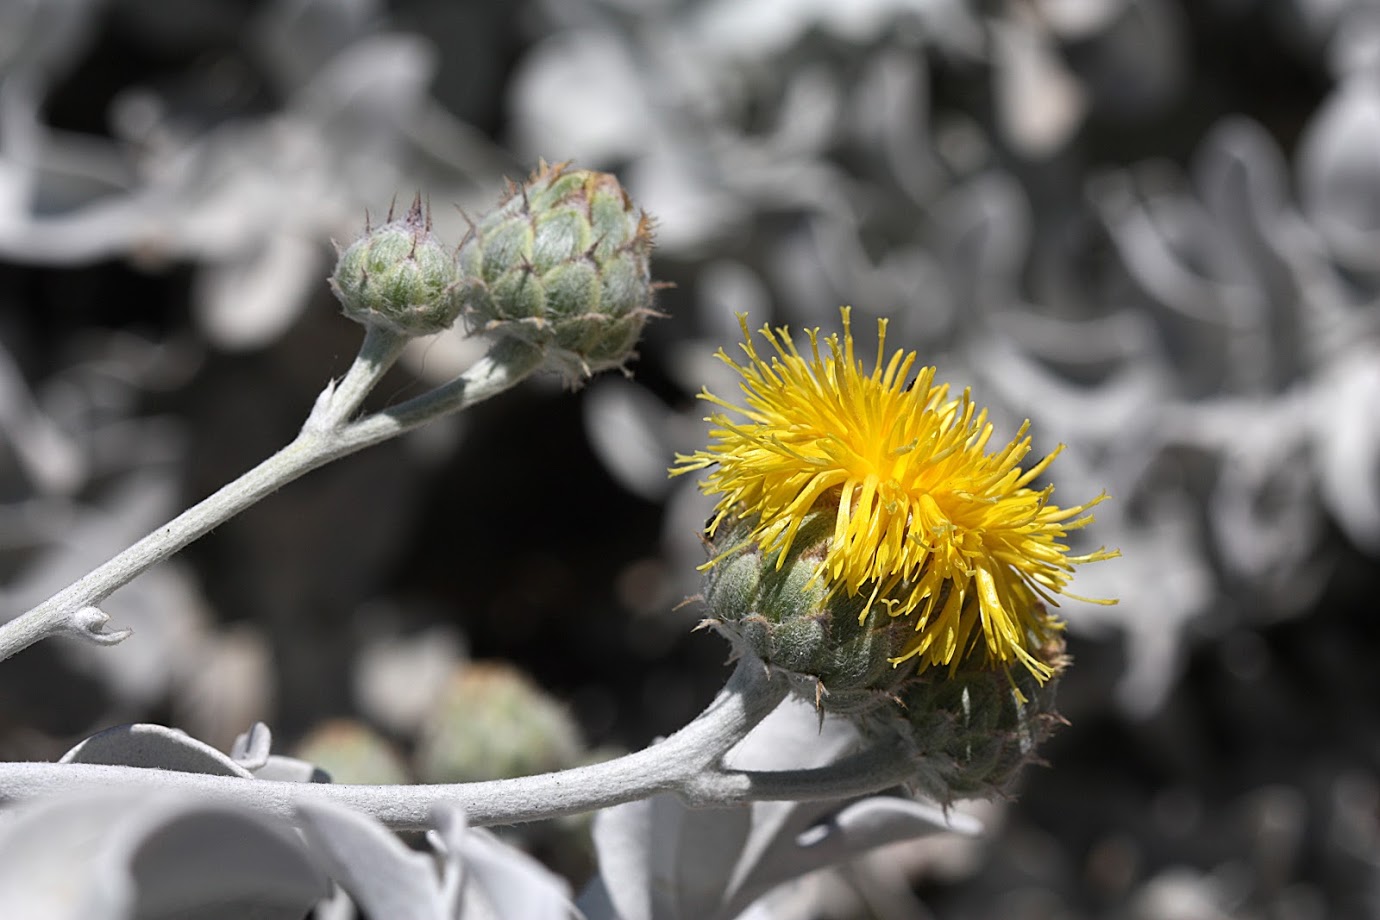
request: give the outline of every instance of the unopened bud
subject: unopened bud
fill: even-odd
[[[453,255],[431,233],[431,222],[418,195],[408,213],[395,221],[390,210],[388,222],[375,229],[366,229],[365,234],[341,253],[330,283],[347,316],[366,325],[377,325],[406,337],[428,335],[444,330],[454,323],[460,311],[458,275]]]
[[[512,185],[499,205],[479,218],[459,250],[463,298],[467,319],[476,331],[517,338],[547,350],[551,362],[568,377],[578,379],[607,368],[622,366],[631,356],[651,310],[654,286],[650,278],[651,220],[638,210],[612,174],[543,164],[522,186]]]
[[[710,550],[733,550],[706,571],[703,598],[713,618],[706,622],[738,647],[791,676],[793,690],[824,710],[850,716],[887,703],[897,687],[915,672],[914,662],[893,663],[913,634],[913,623],[903,618],[891,618],[879,603],[863,618],[868,598],[830,590],[819,570],[835,525],[833,511],[826,509],[807,512],[783,561],[779,552],[763,553],[754,542],[732,549],[749,535],[750,527],[743,521],[724,521]]]
[[[344,784],[363,784],[378,785],[407,783],[410,779],[401,757],[390,742],[362,723],[347,719],[332,719],[316,726],[294,749],[294,756],[317,766],[330,775],[332,782]]]
[[[571,714],[520,671],[502,662],[470,664],[452,678],[424,725],[416,759],[417,771],[424,782],[446,783],[509,778],[568,768],[579,762],[583,751],[580,736]]]
[[[1063,720],[1054,711],[1057,682],[1067,664],[1062,640],[1056,639],[1037,651],[1038,658],[1049,667],[1053,675],[1041,684],[1026,668],[996,669],[967,665],[950,673],[947,669],[929,668],[908,679],[897,690],[895,703],[872,710],[859,723],[866,737],[899,739],[911,752],[916,768],[908,782],[915,791],[944,803],[963,798],[983,798],[1007,794],[1024,765],[1038,761],[1036,749]]]

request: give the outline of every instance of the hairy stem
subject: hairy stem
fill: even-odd
[[[506,390],[538,368],[543,356],[542,351],[519,343],[499,342],[460,377],[419,397],[352,422],[348,420],[402,350],[397,336],[370,331],[352,368],[339,383],[326,386],[298,437],[283,449],[35,607],[0,626],[0,661],[50,635],[66,632],[109,643],[124,637],[121,633],[92,632],[90,617],[77,617],[78,611],[99,605],[112,592],[258,501],[309,471],[361,449],[396,436],[440,416],[463,409]]]
[[[916,773],[913,753],[898,741],[892,744],[873,738],[868,745],[855,753],[818,768],[772,771],[739,770],[720,768],[703,771],[696,779],[687,796],[692,804],[737,804],[755,801],[825,801],[873,794],[900,785]]]
[[[0,764],[0,806],[48,796],[100,790],[179,790],[212,800],[293,820],[299,802],[330,800],[369,815],[396,829],[430,828],[432,807],[443,802],[460,806],[471,825],[481,826],[517,823],[604,808],[667,791],[684,793],[695,786],[697,777],[713,766],[779,704],[788,692],[783,677],[768,672],[759,660],[744,659],[715,700],[694,720],[673,735],[638,752],[600,763],[553,773],[511,779],[451,785],[377,786],[273,782],[122,766],[34,763]]]
[[[331,432],[339,429],[358,411],[364,400],[400,356],[408,341],[406,337],[372,324],[368,329],[355,361],[344,377],[323,390],[303,428],[318,432]]]

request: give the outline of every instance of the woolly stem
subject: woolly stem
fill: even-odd
[[[0,626],[0,661],[45,638],[60,633],[75,634],[101,644],[115,644],[130,634],[128,630],[106,632],[104,614],[89,612],[116,590],[229,519],[309,471],[371,445],[387,440],[443,415],[460,411],[508,389],[540,367],[544,352],[521,343],[502,341],[458,378],[419,397],[350,423],[349,419],[402,351],[402,339],[372,327],[351,369],[338,384],[325,387],[298,436],[286,447],[35,607]]]
[[[472,826],[518,823],[605,808],[667,791],[685,794],[698,788],[697,778],[714,765],[785,698],[788,688],[779,672],[771,673],[756,659],[744,659],[714,701],[695,719],[673,735],[638,752],[596,764],[541,775],[467,784],[374,786],[276,782],[133,767],[84,764],[0,763],[0,807],[44,797],[102,790],[182,791],[197,797],[293,820],[299,803],[329,800],[368,815],[397,830],[430,828],[432,807],[442,803],[459,806]]]

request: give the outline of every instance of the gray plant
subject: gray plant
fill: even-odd
[[[851,708],[873,714],[874,722],[838,723],[819,701],[803,709],[791,699],[808,678],[741,649],[734,675],[705,711],[674,734],[642,750],[575,766],[575,730],[554,755],[545,750],[564,715],[508,668],[470,666],[459,683],[470,696],[438,708],[417,763],[444,782],[431,785],[339,785],[308,761],[272,754],[272,736],[261,722],[236,739],[228,756],[177,729],[134,723],[98,731],[56,760],[0,763],[0,803],[15,811],[1,854],[21,851],[0,873],[0,901],[35,917],[293,916],[314,905],[321,916],[348,916],[351,901],[369,916],[433,918],[565,917],[573,912],[563,880],[482,828],[629,805],[598,820],[594,837],[605,866],[590,909],[604,917],[734,915],[767,908],[761,899],[782,883],[888,843],[951,828],[944,811],[883,794],[913,786],[931,789],[929,755],[889,712],[905,705],[881,686]],[[528,234],[533,253],[565,248],[592,277],[616,277],[615,297],[588,296],[576,314],[590,334],[558,325],[569,317],[568,300],[532,301],[517,263],[513,282],[483,290],[484,301],[509,320],[484,323],[489,351],[457,378],[378,410],[365,401],[414,338],[458,317],[464,267],[444,256],[419,198],[405,219],[373,228],[341,255],[332,281],[349,318],[363,326],[363,343],[349,371],[323,388],[290,444],[0,626],[0,659],[10,658],[47,638],[67,636],[104,649],[130,641],[133,632],[103,608],[117,591],[197,539],[306,473],[494,397],[542,369],[586,375],[627,362],[636,340],[624,332],[605,333],[635,305],[636,332],[651,312],[650,225],[612,175],[555,169],[554,177],[588,193],[546,200],[533,187],[553,179],[545,168],[502,202],[504,224],[483,242],[501,252],[503,235]],[[581,207],[603,222],[633,220],[638,245],[571,245],[567,227],[586,218]],[[635,862],[661,863],[683,845],[701,851],[713,839],[722,845],[712,858],[689,859],[669,881]],[[498,733],[526,750],[499,759],[468,756]],[[392,830],[428,830],[429,854],[410,850]],[[1051,718],[1042,695],[1028,701],[1013,683],[1008,695],[1038,718]],[[526,766],[554,771],[453,783],[451,773],[529,772]],[[669,884],[683,907],[666,914],[651,891]],[[996,739],[998,728],[963,726],[968,745]],[[661,815],[680,830],[636,832],[648,815]],[[493,708],[499,719],[471,718],[465,703]],[[974,700],[973,720],[1003,704]],[[969,770],[961,751],[945,769]],[[133,538],[120,530],[109,541],[117,547]],[[138,526],[140,517],[129,510],[119,523]],[[76,873],[81,884],[68,889],[63,876]],[[452,772],[459,756],[474,762]]]
[[[1307,0],[1015,0],[977,4],[934,0],[593,0],[507,4],[312,0],[167,4],[137,0],[0,1],[0,255],[8,264],[69,271],[114,258],[147,278],[188,277],[187,316],[167,335],[89,328],[56,348],[40,338],[65,315],[18,283],[0,285],[0,553],[6,617],[36,606],[250,464],[249,455],[212,448],[190,419],[216,405],[216,373],[239,366],[234,434],[293,429],[343,343],[323,316],[331,238],[349,244],[367,208],[377,224],[400,189],[423,188],[440,238],[456,242],[473,216],[540,156],[615,172],[658,221],[659,274],[674,281],[629,376],[595,377],[575,401],[594,452],[615,480],[661,517],[661,538],[618,576],[617,605],[643,613],[609,631],[650,658],[672,648],[706,610],[694,604],[708,503],[686,479],[667,479],[668,458],[703,444],[699,389],[732,394],[737,381],[710,355],[737,340],[737,321],[831,327],[849,302],[859,327],[890,315],[892,336],[974,393],[1007,432],[1029,416],[1040,453],[1063,441],[1057,497],[1109,491],[1094,532],[1124,557],[1080,572],[1078,593],[1121,598],[1118,608],[1064,603],[1079,666],[1061,691],[1070,722],[1024,800],[985,809],[989,831],[976,841],[920,837],[924,816],[893,794],[856,805],[869,827],[914,829],[912,844],[880,851],[899,890],[884,898],[876,854],[787,882],[745,907],[750,917],[835,915],[1368,916],[1375,913],[1373,719],[1365,611],[1380,541],[1380,323],[1377,319],[1376,16],[1368,3]],[[480,413],[453,414],[266,503],[256,524],[219,526],[233,575],[176,557],[49,624],[110,645],[62,637],[4,663],[8,758],[52,760],[68,745],[119,761],[101,727],[163,717],[226,750],[244,725],[299,710],[348,687],[387,759],[403,764],[469,664],[466,637],[411,590],[376,589],[424,515],[440,461],[487,429]],[[238,854],[279,854],[281,908],[298,917],[338,881],[316,915],[342,918],[394,889],[371,889],[370,866],[394,866],[420,916],[465,888],[458,844],[401,854],[359,800],[344,817],[321,799],[316,843],[302,837],[306,811],[254,809],[268,783],[312,774],[284,759],[269,781],[263,732],[219,777],[261,784],[260,793],[120,789],[126,774],[76,777],[109,761],[64,764],[72,798],[16,807],[2,872],[34,898],[42,879],[77,878],[80,897],[109,897],[111,917],[220,891],[234,917],[270,908]],[[598,879],[579,899],[588,915],[706,916],[743,907],[714,888],[747,892],[823,859],[814,839],[852,856],[848,803],[762,802],[705,811],[662,791],[597,816]],[[104,134],[58,127],[73,81],[112,34],[137,34],[156,58],[180,63],[109,92]],[[649,738],[681,698],[709,698],[698,666],[667,662],[644,683],[610,689],[582,679],[569,713],[600,726],[642,713]],[[487,344],[456,329],[407,343],[397,361],[411,376],[374,394],[398,402],[462,377]],[[484,840],[501,861],[512,842],[550,856],[549,830],[526,826]],[[48,858],[108,824],[88,875]],[[147,856],[160,828],[185,828],[183,862]],[[217,761],[213,749],[169,740],[161,766]],[[187,868],[226,838],[224,887]],[[212,577],[247,586],[233,624]],[[708,841],[720,855],[710,864],[675,857]],[[430,826],[432,803],[416,800],[403,823]],[[798,736],[827,749],[833,719]],[[499,625],[542,630],[503,607]],[[470,125],[477,97],[497,114]],[[738,749],[767,737],[775,712]],[[924,909],[906,887],[929,883]],[[469,824],[502,819],[471,808]]]

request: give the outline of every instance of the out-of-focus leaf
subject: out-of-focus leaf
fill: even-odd
[[[1372,155],[1380,141],[1380,91],[1368,73],[1343,82],[1315,116],[1302,138],[1296,165],[1303,208],[1336,257],[1349,267],[1370,271],[1380,269],[1380,189],[1380,164]]]
[[[1242,317],[1235,341],[1242,384],[1255,390],[1283,388],[1304,372],[1304,364],[1320,343],[1309,322],[1320,298],[1309,290],[1298,267],[1304,263],[1300,242],[1302,221],[1288,198],[1288,171],[1282,152],[1261,126],[1242,117],[1219,122],[1204,142],[1194,165],[1194,183],[1230,246],[1224,247],[1233,259],[1228,269],[1257,292],[1257,297],[1241,299],[1241,307],[1259,306],[1258,314]]]
[[[201,632],[193,641],[183,643],[176,661],[170,690],[172,722],[218,747],[230,748],[241,727],[265,716],[273,710],[277,681],[273,669],[273,650],[261,626],[248,620]]]
[[[252,813],[199,803],[182,795],[105,793],[42,801],[11,816],[0,836],[0,901],[7,916],[59,920],[119,920],[193,916],[210,920],[299,920],[327,891],[327,881],[312,863],[290,826]]]
[[[344,49],[316,73],[294,102],[308,113],[312,119],[333,122],[333,129],[365,134],[384,125],[394,125],[416,114],[416,108],[424,99],[427,85],[434,77],[437,65],[437,50],[433,44],[421,36],[394,34],[375,34],[362,39]]]
[[[42,3],[25,2],[4,4],[0,11],[0,74],[16,71],[25,72],[24,76],[41,84],[61,73],[82,50],[95,21],[94,10],[100,5],[94,0],[56,0]]]
[[[955,296],[963,314],[1008,301],[1030,246],[1031,229],[1030,208],[1020,187],[1006,174],[991,172],[982,174],[953,189],[938,202],[935,222],[940,242],[939,253],[955,286]]]
[[[1042,5],[1043,10],[1059,9],[1073,13],[1061,23],[1046,17],[1050,29],[1059,31],[1061,39],[1078,44],[1073,66],[1094,107],[1120,122],[1152,117],[1173,102],[1187,71],[1185,23],[1177,5],[1160,0],[1113,0],[1109,2],[1056,0]],[[1069,20],[1086,12],[1092,15],[1074,26]],[[1111,13],[1099,22],[1092,22],[1100,8]]]
[[[1232,902],[1236,900],[1223,880],[1187,867],[1177,866],[1161,872],[1141,886],[1131,899],[1128,916],[1134,920],[1153,920],[1157,918],[1172,917],[1182,920],[1230,920],[1236,915]]]
[[[100,678],[116,700],[127,705],[146,706],[166,692],[177,670],[179,653],[196,639],[206,622],[205,602],[180,563],[174,561],[155,568],[103,602],[102,609],[110,615],[112,628],[131,628],[140,638],[113,648],[92,646],[88,643],[58,641],[53,644],[77,667]],[[139,473],[118,478],[106,492],[103,506],[74,508],[61,540],[44,546],[27,567],[0,592],[4,608],[12,615],[31,607],[111,557],[172,515],[176,484],[163,473]]]
[[[946,829],[976,833],[975,822],[958,815],[950,819],[937,807],[891,798],[868,798],[853,802],[759,802],[746,807],[689,809],[677,797],[666,794],[605,810],[595,817],[594,837],[600,860],[600,875],[581,897],[580,906],[592,920],[605,916],[628,920],[731,920],[775,886],[809,872],[850,859],[877,846]],[[780,706],[730,754],[729,765],[740,769],[798,769],[826,765],[856,743],[856,732],[846,720],[825,718],[823,730],[813,707],[792,698]]]
[[[362,647],[355,665],[353,687],[363,713],[373,722],[399,734],[414,734],[436,704],[452,675],[464,667],[467,652],[463,638],[451,625],[437,625],[412,635],[394,635],[380,636]]]
[[[438,829],[427,834],[434,848],[451,863],[462,878],[460,909],[456,916],[462,920],[506,920],[511,917],[526,920],[567,920],[573,914],[568,885],[530,856],[503,842],[487,830],[466,827],[463,815],[457,808],[441,807],[434,816]]]
[[[693,28],[699,43],[725,57],[755,59],[779,54],[814,29],[821,29],[849,42],[864,44],[874,41],[888,28],[909,17],[916,17],[934,32],[936,38],[949,41],[960,47],[969,45],[977,39],[973,13],[962,4],[929,0],[857,0],[843,5],[829,0],[768,0],[764,2],[742,3],[735,0],[710,0],[697,6]]]
[[[297,317],[307,300],[306,295],[310,286],[319,284],[324,264],[323,253],[320,243],[291,234],[282,234],[242,253],[240,260],[209,265],[199,273],[197,301],[200,319],[210,340],[221,347],[241,349],[259,347],[276,339]]]
[[[868,849],[939,832],[949,831],[970,835],[980,834],[983,826],[971,816],[949,811],[935,804],[885,796],[874,796],[853,803],[800,836],[796,841],[802,849],[816,851],[820,859],[834,862]]]
[[[437,827],[427,835],[440,860],[407,849],[391,832],[369,817],[331,803],[306,803],[299,808],[304,834],[314,856],[369,916],[413,920],[564,920],[572,914],[566,884],[527,855],[503,843],[486,831],[466,828],[462,813],[444,806],[433,816]]]
[[[672,487],[667,472],[669,454],[666,448],[665,430],[669,414],[667,408],[648,391],[619,377],[606,375],[591,384],[586,391],[583,404],[586,435],[605,466],[625,488],[649,501],[659,500]]]
[[[455,920],[442,895],[434,859],[426,855],[410,850],[377,821],[342,806],[326,802],[309,802],[298,806],[301,828],[313,857],[323,869],[343,887],[360,907],[371,916],[393,920]]]
[[[1235,571],[1263,584],[1274,578],[1288,582],[1299,578],[1299,569],[1319,537],[1322,523],[1314,492],[1315,475],[1308,462],[1301,424],[1280,412],[1258,419],[1243,419],[1238,426],[1241,448],[1224,457],[1211,505],[1214,530],[1223,561]],[[1313,599],[1307,595],[1290,605],[1297,609]]]
[[[686,920],[717,917],[733,870],[749,832],[751,817],[748,807],[691,810],[672,794],[659,794],[649,799],[620,805],[600,812],[594,823],[594,841],[599,854],[600,876],[596,883],[603,891],[586,893],[579,903],[588,914],[599,900],[607,900],[620,920]]]
[[[252,31],[264,51],[264,57],[283,85],[290,90],[308,82],[321,68],[341,51],[364,35],[384,17],[385,13],[379,0],[273,0],[265,5]]]
[[[641,80],[627,52],[611,35],[596,31],[572,31],[548,38],[528,51],[510,89],[520,134],[517,147],[531,157],[553,149],[587,164],[606,162],[611,158],[631,156],[640,150],[639,138],[651,120],[644,100],[636,93]]]
[[[1380,350],[1363,348],[1328,370],[1317,383],[1309,419],[1313,426],[1312,435],[1318,456],[1320,486],[1328,509],[1353,541],[1371,554],[1380,554],[1380,410]]]
[[[1081,122],[1087,106],[1086,93],[1055,53],[1048,36],[1021,16],[992,23],[996,72],[994,84],[998,118],[1006,139],[1019,155],[1034,158],[1050,156],[1064,146]]]
[[[89,474],[87,458],[83,457],[78,448],[51,420],[39,411],[8,350],[0,346],[0,436],[13,451],[40,493],[70,494],[82,485]]]

